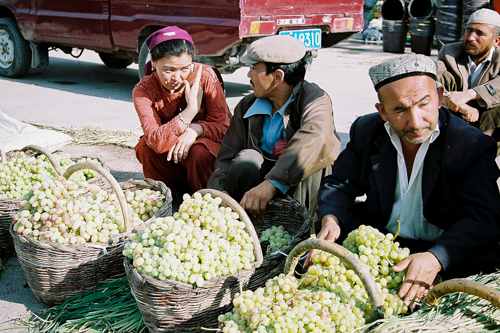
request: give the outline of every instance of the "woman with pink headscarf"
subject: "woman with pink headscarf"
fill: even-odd
[[[172,190],[172,194],[192,193],[207,186],[208,180],[213,172],[215,159],[219,151],[221,141],[229,124],[229,115],[223,89],[217,75],[211,67],[193,62],[195,50],[191,36],[185,31],[172,25],[157,31],[147,37],[146,44],[150,50],[151,62],[146,63],[145,70],[146,76],[136,85],[132,93],[134,105],[138,114],[144,134],[135,148],[137,158],[143,166],[144,177],[164,182]]]

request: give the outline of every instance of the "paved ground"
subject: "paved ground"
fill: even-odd
[[[10,79],[0,78],[1,111],[19,120],[60,129],[65,128],[89,126],[106,130],[131,131],[141,135],[140,125],[132,103],[131,90],[138,81],[137,65],[132,65],[127,69],[115,70],[105,67],[94,52],[86,51],[80,59],[76,60],[59,52],[50,51],[50,67],[42,71],[32,70],[22,79]],[[332,48],[320,51],[306,77],[310,81],[315,82],[328,92],[334,104],[336,127],[345,145],[352,121],[358,116],[375,111],[376,95],[368,75],[368,67],[394,55],[382,52],[382,44],[368,45],[358,39],[351,39]],[[13,320],[29,311],[38,311],[45,306],[34,297],[23,276],[15,255],[6,262],[5,276],[0,279],[0,332],[17,332],[21,329],[15,326]],[[67,145],[62,150],[74,156],[91,156],[98,157],[105,162],[119,181],[143,177],[141,166],[135,158],[133,149],[113,146],[83,146]],[[233,74],[224,76],[226,87],[228,104],[232,110],[242,96],[250,92],[246,69],[240,69]],[[434,50],[432,56],[436,57],[438,51]]]

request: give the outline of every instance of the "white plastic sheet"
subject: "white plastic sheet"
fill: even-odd
[[[16,119],[11,117],[0,111],[0,145],[5,152],[20,149],[28,145],[37,145],[45,148],[52,152],[71,142],[72,140],[70,136],[63,133],[45,129],[40,129],[34,126],[22,122]]]

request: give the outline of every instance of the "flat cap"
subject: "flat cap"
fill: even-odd
[[[420,54],[410,53],[388,59],[376,65],[372,66],[369,70],[369,74],[376,90],[377,90],[384,85],[406,77],[424,75],[428,76],[436,80],[437,76],[437,66],[435,61],[428,57]]]
[[[241,57],[241,62],[248,64],[252,64],[260,62],[273,63],[281,63],[290,64],[298,61],[304,57],[306,53],[306,49],[303,43],[299,40],[293,37],[286,35],[274,35],[259,39],[253,42],[249,47],[246,54]]]
[[[498,27],[500,27],[500,14],[493,10],[484,8],[479,10],[478,10],[471,14],[467,23],[467,25],[472,24],[487,24],[492,25]]]

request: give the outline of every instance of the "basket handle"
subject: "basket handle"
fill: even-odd
[[[0,143],[0,157],[1,161],[0,162],[5,162],[7,161],[5,152],[2,145]]]
[[[42,154],[46,155],[49,160],[53,166],[56,172],[59,176],[63,176],[63,172],[58,161],[56,159],[51,153],[50,151],[42,147],[35,145],[28,145],[21,149],[21,151],[25,152],[31,150],[35,151]]]
[[[383,303],[381,299],[380,293],[376,287],[375,281],[374,277],[370,274],[368,267],[359,260],[357,256],[345,248],[335,243],[320,239],[311,239],[313,238],[303,241],[293,248],[286,260],[284,271],[287,274],[294,271],[296,265],[300,257],[309,250],[316,249],[330,253],[340,258],[343,262],[347,264],[357,273],[364,285],[368,295],[373,311],[373,320],[375,320],[383,318]]]
[[[132,228],[131,217],[128,205],[125,198],[124,194],[120,186],[114,177],[106,169],[99,165],[93,163],[87,162],[82,163],[77,163],[72,165],[64,172],[63,177],[67,179],[75,172],[81,170],[87,169],[91,169],[99,173],[109,182],[117,197],[119,201],[121,207],[124,220],[125,228],[125,232],[130,232]]]
[[[496,307],[500,308],[500,292],[489,286],[473,281],[462,279],[452,279],[440,283],[434,286],[429,292],[423,300],[430,305],[435,305],[439,298],[449,293],[456,292],[462,292],[479,297],[490,302]]]
[[[202,189],[197,192],[203,195],[207,193],[221,198],[223,202],[233,209],[237,213],[238,213],[242,220],[245,224],[248,231],[252,239],[256,253],[256,263],[259,267],[263,261],[263,256],[262,251],[258,237],[252,222],[245,211],[232,197],[227,194],[217,190],[211,189]]]

